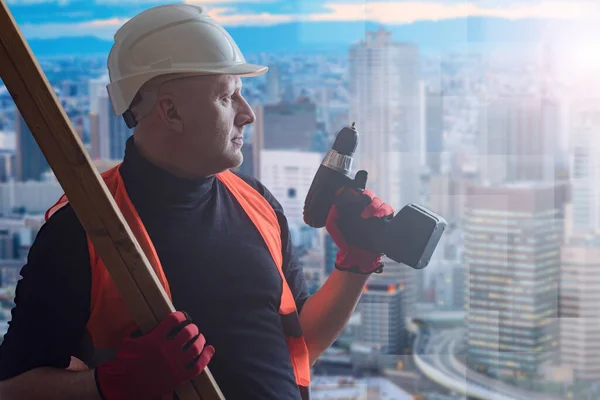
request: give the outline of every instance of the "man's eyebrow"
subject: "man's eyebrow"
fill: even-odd
[[[241,90],[242,86],[241,83],[232,84],[230,83],[225,83],[220,85],[219,84],[218,91],[220,93],[228,93],[235,92]]]
[[[242,87],[242,83],[239,81],[233,84],[233,91],[241,91]],[[230,85],[227,86],[230,88],[232,87],[231,85]]]

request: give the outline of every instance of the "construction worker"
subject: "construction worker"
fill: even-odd
[[[241,77],[265,74],[268,68],[247,63],[235,42],[201,7],[179,4],[150,8],[120,27],[108,59],[110,82],[107,88],[116,115],[122,115],[135,133],[127,140],[123,163],[101,175],[177,310],[144,336],[139,332],[104,265],[64,195],[47,211],[45,223],[31,248],[19,282],[11,322],[0,351],[0,399],[152,399],[172,395],[175,388],[200,373],[208,365],[226,399],[308,399],[311,366],[343,330],[371,273],[382,271],[381,256],[348,245],[337,221],[353,219],[358,230],[362,220],[388,217],[394,211],[370,192],[361,193],[346,187],[329,214],[326,228],[339,248],[334,272],[314,295],[309,295],[302,271],[294,255],[286,217],[280,204],[258,180],[230,171],[241,164],[243,129],[256,118],[241,92]]]

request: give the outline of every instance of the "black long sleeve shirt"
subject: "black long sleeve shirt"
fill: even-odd
[[[215,177],[193,180],[179,178],[150,163],[136,150],[134,142],[130,137],[120,170],[128,193],[142,220],[155,247],[171,289],[175,309],[187,311],[216,352],[209,366],[226,399],[299,399],[298,392],[278,311],[282,287],[282,281],[265,243],[251,221],[225,186]],[[91,272],[85,232],[71,207],[66,206],[51,217],[36,237],[17,287],[12,319],[0,350],[0,380],[12,377],[34,368],[44,366],[67,368],[71,357],[81,354],[80,345],[90,313]],[[255,179],[239,175],[263,195],[274,208],[280,224],[283,253],[283,270],[300,311],[309,294],[301,269],[294,256],[287,222],[281,206],[269,191]]]

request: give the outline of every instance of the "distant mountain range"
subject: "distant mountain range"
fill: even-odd
[[[551,43],[564,42],[572,38],[574,30],[598,32],[598,28],[591,23],[586,27],[580,22],[533,19],[510,20],[497,18],[474,17],[437,21],[427,21],[398,25],[386,25],[370,22],[313,22],[289,23],[270,26],[243,26],[227,28],[244,53],[271,52],[338,51],[345,52],[351,44],[363,38],[366,30],[374,30],[381,26],[391,31],[395,39],[416,44],[423,51],[449,51],[465,49],[490,49],[502,47],[514,47],[545,42]],[[28,41],[34,53],[38,56],[65,55],[80,55],[102,53],[108,53],[113,41],[86,36],[49,39],[32,39]]]

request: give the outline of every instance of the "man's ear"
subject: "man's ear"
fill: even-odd
[[[157,108],[158,114],[160,118],[166,126],[175,131],[180,132],[183,130],[183,123],[173,97],[168,95],[160,96],[157,100]]]

